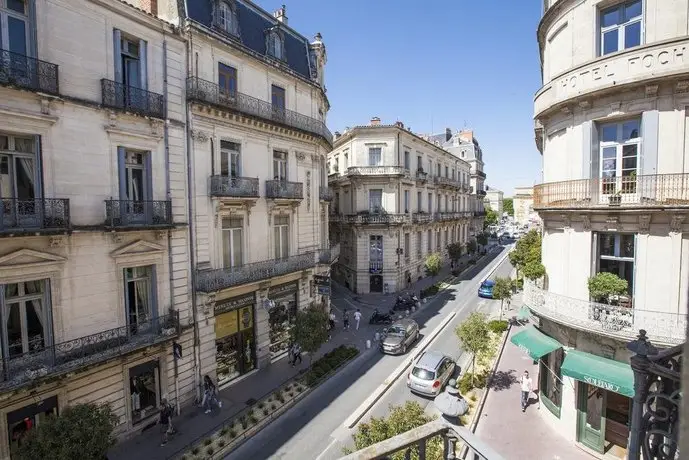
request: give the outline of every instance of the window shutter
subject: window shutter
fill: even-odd
[[[114,66],[114,80],[119,83],[122,83],[123,79],[122,57],[121,54],[121,31],[117,29],[114,29],[113,34],[113,44]]]
[[[651,176],[657,174],[659,130],[659,111],[657,110],[643,112],[641,123],[641,150],[639,156],[640,166],[638,167],[640,176]],[[637,188],[642,196],[639,198],[655,198],[657,185],[657,179],[648,178],[644,180],[638,179]]]
[[[141,89],[147,90],[148,88],[147,84],[148,80],[147,69],[147,42],[143,40],[140,40],[139,45],[140,71],[140,77],[141,81],[140,85]],[[163,64],[166,65],[166,63]]]
[[[119,199],[124,200],[128,199],[127,195],[126,178],[126,171],[125,162],[126,152],[124,147],[117,147],[118,154],[117,158],[118,166],[118,171],[119,193]]]
[[[42,146],[41,140],[41,136],[37,135],[35,138],[36,165],[35,180],[35,196],[39,198],[45,198],[43,195],[43,173],[42,175],[43,162],[41,146]]]

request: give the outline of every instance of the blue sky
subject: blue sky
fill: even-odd
[[[535,146],[533,126],[533,95],[541,85],[536,30],[541,10],[541,0],[429,0],[425,1],[393,0],[297,0],[286,3],[289,25],[310,38],[320,31],[327,49],[326,85],[331,106],[327,125],[334,131],[358,124],[366,124],[372,116],[379,116],[385,124],[400,120],[417,133],[440,132],[449,126],[454,130],[466,126],[473,129],[483,148],[487,185],[501,189],[510,197],[515,186],[540,183],[541,157]],[[284,2],[259,0],[259,4],[268,11],[275,11]]]

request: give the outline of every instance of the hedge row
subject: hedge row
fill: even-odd
[[[359,352],[358,348],[349,346],[342,345],[325,354],[321,358],[314,362],[311,368],[306,375],[306,381],[307,385],[311,386],[317,383],[333,370],[338,368],[345,362],[354,358]]]

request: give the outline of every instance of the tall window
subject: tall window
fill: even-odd
[[[635,234],[605,233],[598,233],[598,272],[607,272],[616,274],[621,278],[627,280],[628,284],[628,294],[633,295],[634,270],[635,238]]]
[[[441,250],[441,232],[439,229],[436,233],[436,250],[439,251]]]
[[[141,267],[124,268],[125,288],[125,301],[127,322],[130,327],[130,332],[135,333],[143,329],[147,329],[151,326],[150,321],[155,314],[155,307],[153,297],[153,289],[155,285],[153,282],[154,270],[152,266],[143,266]]]
[[[22,0],[10,0],[4,1],[0,0],[0,49],[7,50],[22,56],[26,56],[30,54],[29,49],[29,44],[30,30],[28,14],[28,1]]]
[[[441,195],[439,194],[437,194],[436,202],[436,206],[437,208],[436,212],[440,212],[441,210]]]
[[[274,237],[275,255],[275,259],[283,259],[289,257],[289,216],[274,216]]]
[[[275,150],[273,153],[273,170],[274,180],[287,181],[287,152],[279,151]]]
[[[49,280],[37,280],[24,282],[1,285],[2,294],[2,322],[3,358],[12,358],[31,352],[39,351],[50,344],[49,335],[52,329],[50,317],[51,306],[49,302]]]
[[[605,55],[640,45],[642,38],[642,0],[631,0],[607,9],[601,10],[600,15],[600,54]]]
[[[23,137],[0,134],[0,198],[14,198],[18,200],[34,200],[37,196],[37,179],[38,175],[36,170],[37,164],[36,139],[32,137]],[[5,203],[5,212],[10,212],[9,203]]]
[[[239,26],[237,14],[233,5],[228,4],[227,2],[221,1],[218,8],[218,13],[217,22],[219,27],[224,31],[235,36],[239,36]]]
[[[449,232],[446,228],[446,230],[444,230],[444,241],[446,247],[449,243]]]
[[[449,176],[449,170],[448,166],[445,166],[445,177],[448,178]]]
[[[382,149],[379,147],[371,147],[368,152],[369,156],[369,166],[380,166],[382,162]]]
[[[423,171],[423,166],[422,157],[421,155],[417,155],[417,170],[422,171]]]
[[[147,194],[148,187],[146,182],[148,178],[147,164],[145,157],[147,153],[139,151],[126,150],[124,166],[125,170],[124,184],[125,196],[121,199],[138,202],[152,199]]]
[[[286,112],[286,96],[285,89],[275,85],[271,85],[271,93],[272,113],[272,117],[280,120],[284,119]]]
[[[433,197],[432,193],[428,193],[427,201],[428,207],[428,211],[429,213],[433,212],[433,208],[432,205],[433,201]]]
[[[369,261],[370,269],[382,270],[383,256],[383,240],[382,235],[370,235]]]
[[[635,193],[638,167],[638,160],[641,140],[640,127],[641,123],[639,119],[632,119],[625,122],[601,125],[599,130],[600,136],[600,151],[601,159],[600,164],[603,194],[626,193]]]
[[[409,151],[405,151],[404,154],[404,168],[409,170],[410,168],[410,153]]]
[[[432,240],[433,242],[432,230],[428,230],[427,235],[427,252],[429,252],[429,254],[432,250]]]
[[[422,212],[422,192],[418,191],[417,194],[417,212]]]
[[[382,206],[382,193],[383,193],[382,189],[370,189],[369,192],[369,212],[381,212],[383,207]]]
[[[122,72],[120,81],[124,86],[145,89],[144,80],[145,76],[143,70],[142,62],[144,45],[145,42],[120,35],[120,64]]]
[[[557,409],[553,410],[548,403],[545,404],[547,408],[559,416],[559,408],[561,407],[562,389],[561,372],[560,370],[563,359],[563,351],[561,348],[542,357],[540,361],[540,383],[539,388],[542,393]]]
[[[449,210],[448,201],[448,197],[449,196],[445,195],[444,200],[444,207],[445,211],[447,211]]]
[[[410,233],[405,233],[404,236],[404,254],[407,259],[410,257],[411,253],[410,243],[411,237]]]
[[[432,164],[432,160],[430,159],[428,159],[428,169],[427,171],[429,175],[432,175],[433,173]]]
[[[422,244],[422,233],[423,232],[419,231],[416,236],[416,249],[417,255],[421,255],[423,247]]]
[[[267,54],[277,59],[284,59],[283,46],[283,39],[281,35],[276,31],[272,31],[268,33],[266,40],[267,40]]]
[[[220,93],[224,96],[235,97],[237,90],[237,70],[233,67],[231,67],[221,63],[218,63],[218,84]]]
[[[222,221],[223,258],[223,267],[228,268],[241,266],[243,263],[243,220],[238,218],[224,218]]]
[[[410,194],[409,190],[404,190],[404,212],[407,213],[409,212],[410,208]]]
[[[241,144],[229,141],[221,140],[220,144],[221,148],[221,175],[227,177],[241,177],[241,155],[240,157]]]

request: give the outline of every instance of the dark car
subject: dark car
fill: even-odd
[[[482,298],[486,298],[491,299],[493,298],[493,288],[496,282],[492,280],[484,280],[481,284],[478,290],[478,296]]]

